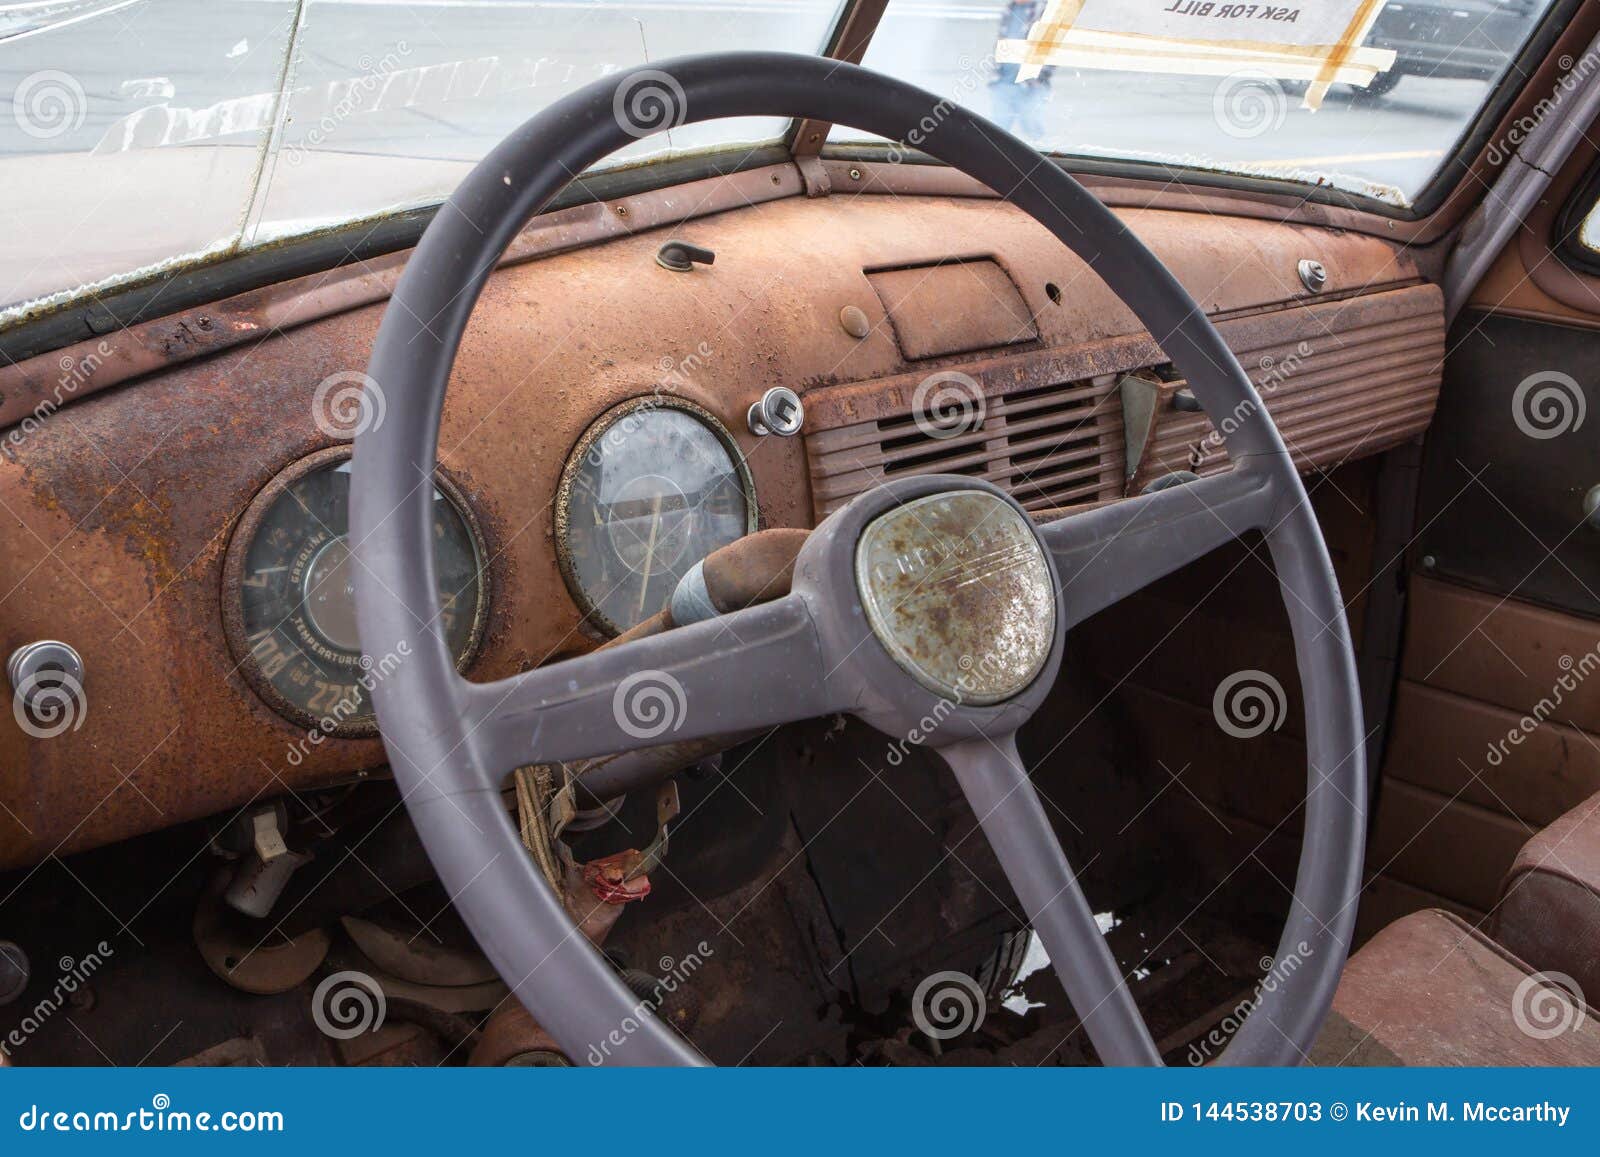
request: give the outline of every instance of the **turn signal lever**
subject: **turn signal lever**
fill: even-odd
[[[708,555],[681,579],[667,608],[603,645],[607,648],[782,597],[790,592],[795,561],[810,532],[802,529],[773,529],[749,535]],[[585,761],[575,769],[581,793],[590,797],[587,803],[605,800],[644,787],[746,740],[751,733],[739,733],[682,744],[665,744]]]
[[[667,610],[673,626],[684,626],[789,594],[796,557],[810,532],[799,529],[776,529],[755,533],[718,550],[693,566],[679,581]]]

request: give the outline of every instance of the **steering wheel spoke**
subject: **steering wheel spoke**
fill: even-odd
[[[1243,534],[1269,526],[1274,508],[1273,476],[1263,471],[1237,469],[1060,519],[1041,526],[1041,537],[1053,553],[1061,584],[1061,604],[1070,626],[1080,622]]]
[[[478,765],[496,777],[524,764],[565,761],[754,730],[821,715],[840,708],[831,695],[811,610],[802,596],[792,596],[537,669],[492,683],[468,685],[464,725]]]
[[[1160,1066],[1161,1058],[1021,761],[1013,734],[996,739],[980,737],[941,749],[959,783],[1102,1061],[1109,1066]]]

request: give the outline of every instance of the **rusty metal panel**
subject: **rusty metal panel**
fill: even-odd
[[[1425,432],[1437,405],[1446,346],[1442,298],[1435,286],[1415,286],[1343,301],[1299,308],[1273,316],[1274,330],[1226,320],[1220,327],[1276,422],[1302,473],[1377,453]],[[1228,468],[1228,459],[1215,425],[1206,414],[1174,410],[1171,399],[1176,383],[1164,389],[1149,452],[1132,480],[1131,493],[1166,473],[1187,469],[1205,476]]]
[[[813,432],[808,441],[815,513],[819,519],[878,482],[907,473],[957,472],[980,476],[1012,490],[1028,509],[1039,511],[1119,497],[1178,469],[1209,475],[1228,468],[1229,460],[1210,417],[1172,408],[1183,381],[1163,383],[1146,455],[1127,481],[1122,406],[1116,387],[1118,375],[1160,364],[1164,358],[1153,340],[1141,335],[1064,350],[996,357],[813,392],[807,399]],[[1436,406],[1444,349],[1442,298],[1434,286],[1414,286],[1359,298],[1220,320],[1219,327],[1253,377],[1303,472],[1376,453],[1424,432]]]
[[[910,266],[977,252],[1001,256],[1048,348],[961,363],[994,404],[998,450],[974,443],[959,448],[1014,487],[1038,483],[1029,504],[1120,497],[1126,467],[1113,373],[1164,360],[1128,312],[1063,246],[1043,244],[1033,221],[1003,202],[879,197],[775,200],[628,237],[630,230],[685,218],[668,191],[541,218],[518,243],[527,259],[500,269],[486,287],[463,343],[441,425],[441,461],[473,508],[484,534],[491,596],[483,643],[470,675],[490,679],[592,647],[557,567],[550,502],[568,453],[597,415],[621,401],[657,390],[701,404],[729,424],[750,465],[766,527],[807,526],[815,516],[805,439],[758,438],[745,432],[742,415],[771,385],[803,392],[811,430],[824,445],[840,427],[904,416],[927,370],[908,363],[883,325],[857,339],[838,323],[843,307],[880,310],[863,270]],[[285,286],[232,308],[181,313],[144,332],[126,331],[92,364],[63,352],[11,368],[4,413],[15,421],[0,448],[0,507],[12,526],[3,563],[10,593],[0,620],[0,649],[63,634],[84,654],[90,708],[81,727],[45,741],[0,729],[0,866],[79,850],[275,795],[341,781],[384,764],[379,742],[329,737],[319,744],[268,708],[238,673],[223,630],[224,558],[241,512],[279,470],[334,441],[316,424],[319,383],[363,368],[399,256],[368,277]],[[1287,226],[1134,210],[1125,217],[1209,310],[1268,310],[1296,296],[1292,261],[1312,243],[1336,275],[1373,285],[1416,276],[1410,257],[1386,242]],[[719,252],[715,267],[678,275],[655,265],[657,246],[677,233]],[[1058,419],[1094,442],[1046,462],[1056,474],[1014,459],[1048,450]],[[1260,333],[1257,345],[1293,338],[1295,311],[1227,320]],[[797,194],[799,177],[788,170],[742,175]],[[1075,288],[1055,301],[1050,285]]]
[[[868,279],[879,298],[906,359],[915,361],[1035,341],[1039,337],[1036,325],[1015,284],[997,262],[983,259],[866,273]]]

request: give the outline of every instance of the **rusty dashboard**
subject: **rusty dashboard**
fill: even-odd
[[[615,205],[595,208],[607,227],[589,241],[499,269],[482,295],[457,363],[440,435],[440,538],[452,543],[464,591],[446,625],[467,674],[489,680],[598,645],[619,613],[583,596],[581,565],[564,546],[568,520],[584,517],[582,463],[612,427],[641,409],[712,432],[701,452],[720,462],[718,507],[732,531],[811,525],[878,481],[911,473],[961,472],[1004,486],[1038,516],[1135,494],[1168,475],[1228,469],[1215,421],[1198,411],[1159,347],[1091,271],[1021,212],[982,196],[785,196],[639,231]],[[360,382],[384,304],[375,299],[286,325],[242,332],[201,358],[151,358],[129,381],[70,398],[45,420],[19,419],[8,396],[0,480],[9,611],[3,625],[6,651],[70,630],[85,669],[85,709],[47,742],[13,727],[0,740],[0,868],[97,845],[276,795],[383,773],[383,745],[360,719],[325,720],[292,655],[266,654],[250,617],[271,616],[274,575],[339,574],[327,532],[296,540],[279,522],[338,496],[306,489],[347,470],[347,437],[325,417]],[[1445,342],[1442,297],[1400,245],[1358,233],[1192,212],[1129,208],[1123,217],[1216,319],[1307,471],[1396,446],[1426,429],[1437,398]],[[793,389],[806,409],[798,436],[752,433],[748,410],[773,388]],[[712,251],[715,263],[657,261],[668,239]],[[180,319],[195,334],[230,316],[222,303]],[[72,355],[47,354],[33,378],[75,373]],[[307,639],[349,631],[330,609]],[[648,574],[637,586],[641,607],[660,593]],[[651,537],[641,555],[653,567],[659,546]]]

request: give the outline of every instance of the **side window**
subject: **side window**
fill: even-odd
[[[1589,209],[1581,224],[1577,236],[1578,241],[1588,252],[1600,252],[1600,201]]]
[[[1557,219],[1556,232],[1552,247],[1567,264],[1591,275],[1600,276],[1600,161],[1597,161],[1580,183]]]

